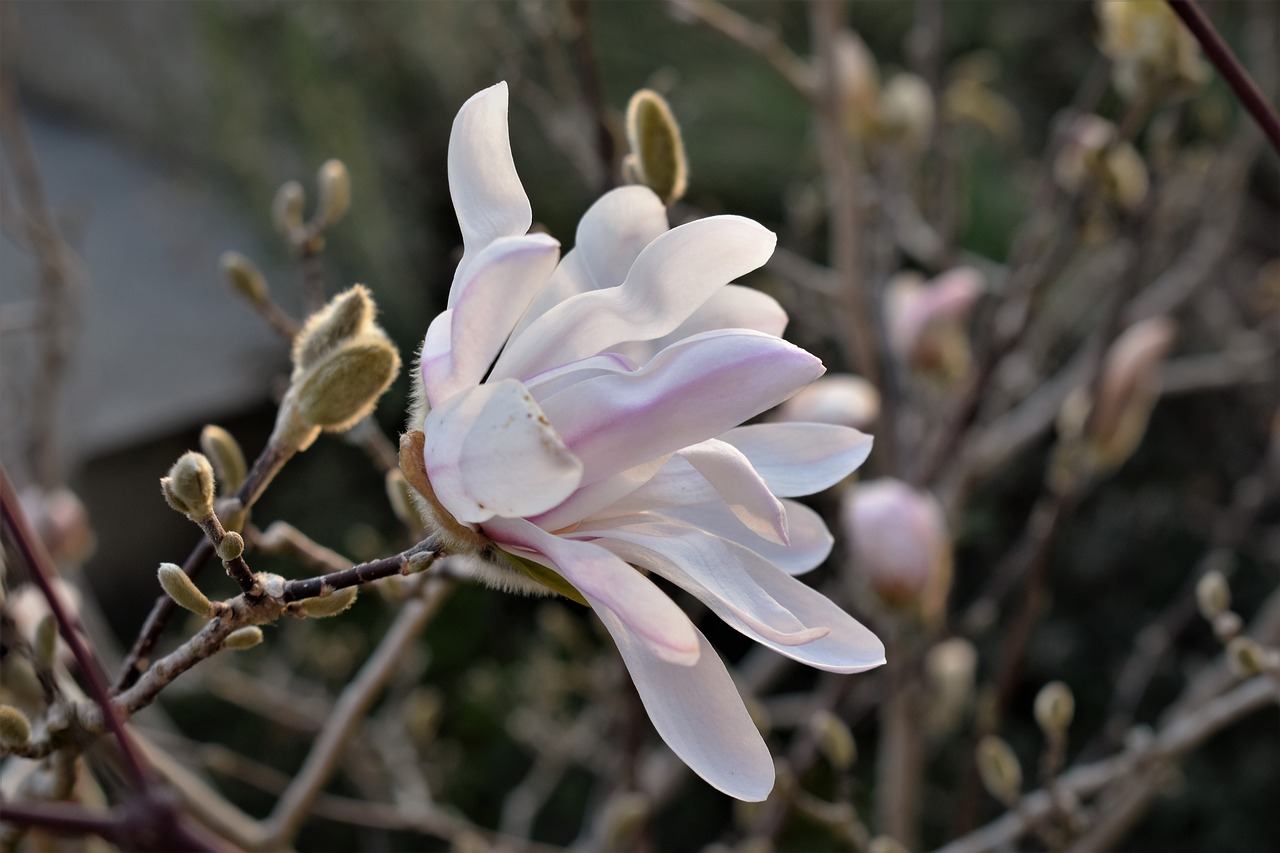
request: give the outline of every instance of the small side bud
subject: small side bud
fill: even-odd
[[[277,192],[272,205],[272,216],[277,229],[283,234],[288,236],[302,227],[305,202],[305,192],[301,184],[296,181],[288,181],[282,185]]]
[[[348,429],[372,411],[378,400],[394,380],[400,368],[400,359],[397,350],[383,334],[370,334],[346,343],[308,371],[294,388],[299,412],[305,421],[323,430],[339,432]]]
[[[1201,614],[1206,620],[1212,622],[1229,610],[1231,603],[1231,594],[1229,586],[1225,578],[1221,572],[1214,570],[1208,572],[1200,578],[1196,586],[1196,598],[1198,607]]]
[[[264,638],[261,628],[254,626],[248,626],[234,630],[223,640],[223,648],[239,651],[250,649],[262,643]]]
[[[317,183],[319,196],[314,224],[318,229],[327,229],[336,224],[348,210],[351,197],[351,188],[349,172],[342,161],[332,158],[321,165],[317,177]]]
[[[986,735],[978,744],[976,755],[978,769],[984,786],[993,797],[1008,805],[1016,801],[1020,795],[1022,783],[1022,772],[1017,757],[1007,742],[995,735]]]
[[[175,603],[187,610],[206,619],[214,616],[214,608],[211,602],[196,586],[189,576],[176,564],[162,563],[158,571],[159,584]]]
[[[855,763],[857,755],[856,743],[847,724],[833,713],[827,710],[820,710],[809,719],[809,727],[819,749],[828,762],[838,771],[848,770]]]
[[[687,187],[687,162],[680,129],[666,101],[657,93],[648,89],[642,89],[633,95],[628,105],[626,117],[627,137],[634,159],[631,163],[633,171],[638,173],[642,183],[649,187],[669,206],[682,197]]]
[[[908,853],[907,848],[903,844],[893,837],[885,835],[875,837],[871,840],[867,848],[868,853]]]
[[[0,705],[0,743],[13,747],[19,747],[27,745],[30,741],[31,733],[31,724],[26,715],[16,707],[9,705]]]
[[[371,324],[375,309],[370,293],[363,285],[357,284],[334,296],[326,306],[309,317],[304,327],[295,338],[292,357],[294,368],[293,378],[295,383],[302,372],[308,370],[343,343],[364,333]]]
[[[235,251],[226,251],[221,255],[220,263],[230,285],[237,293],[254,305],[260,305],[266,301],[269,290],[265,278],[257,266],[247,256]]]
[[[614,795],[605,803],[600,820],[599,841],[601,850],[618,850],[630,848],[638,832],[651,813],[651,805],[647,796],[637,792],[624,791]]]
[[[33,644],[33,656],[36,666],[44,671],[50,669],[54,666],[58,639],[57,625],[52,613],[47,613],[41,618],[36,627]]]
[[[203,428],[200,438],[200,447],[212,465],[216,479],[225,494],[233,494],[239,490],[247,475],[247,466],[243,452],[234,437],[226,430],[221,427],[210,424]]]
[[[354,603],[358,594],[358,587],[352,586],[331,592],[326,595],[305,599],[301,603],[301,608],[308,618],[326,618],[338,615],[351,607]]]
[[[212,467],[205,455],[192,451],[182,455],[172,467],[167,476],[161,479],[162,490],[167,500],[172,507],[194,519],[205,519],[213,510],[214,476]]]
[[[928,727],[933,733],[944,733],[954,730],[963,719],[973,700],[977,662],[977,652],[972,642],[960,637],[954,637],[936,644],[926,654],[924,666],[929,690],[929,700],[926,715]]]
[[[1268,655],[1265,649],[1250,637],[1237,636],[1228,643],[1226,652],[1228,665],[1233,673],[1240,678],[1249,678],[1260,674],[1268,668]]]
[[[245,544],[241,534],[233,531],[229,531],[224,534],[222,541],[217,545],[217,551],[220,559],[224,562],[229,562],[243,555]]]
[[[1037,695],[1034,704],[1034,715],[1039,726],[1047,737],[1054,738],[1063,736],[1069,727],[1074,715],[1074,697],[1069,687],[1061,681],[1054,681],[1044,685]]]

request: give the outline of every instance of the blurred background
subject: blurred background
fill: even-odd
[[[271,200],[284,180],[299,179],[313,196],[316,168],[335,157],[351,171],[352,209],[326,237],[323,275],[331,293],[359,281],[373,289],[384,325],[408,362],[444,301],[460,243],[446,184],[445,155],[452,115],[470,94],[501,79],[511,84],[511,146],[538,224],[570,246],[577,217],[621,175],[623,112],[632,93],[647,86],[665,96],[683,132],[691,181],[672,221],[724,211],[753,217],[780,234],[781,256],[746,282],[775,296],[793,318],[786,337],[822,356],[831,373],[869,373],[885,404],[865,478],[898,477],[935,494],[948,520],[942,612],[897,607],[883,589],[868,591],[840,521],[841,491],[812,499],[839,537],[831,561],[808,578],[889,639],[904,667],[844,679],[766,664],[712,618],[699,622],[729,663],[736,663],[784,770],[777,802],[736,806],[666,760],[607,638],[578,606],[459,587],[401,668],[296,845],[309,850],[483,849],[494,839],[461,830],[426,834],[338,807],[362,799],[390,803],[418,784],[475,826],[549,844],[676,851],[753,843],[791,850],[864,849],[850,817],[818,806],[852,807],[865,834],[889,832],[882,806],[889,697],[917,719],[912,850],[962,836],[1006,809],[981,786],[971,758],[978,736],[998,731],[1020,759],[1030,791],[1045,749],[1031,706],[1046,681],[1065,681],[1076,700],[1064,765],[1102,759],[1142,736],[1224,648],[1191,592],[1205,570],[1223,571],[1246,625],[1280,583],[1280,505],[1277,501],[1280,294],[1280,161],[1207,65],[1187,92],[1131,94],[1093,3],[941,2],[833,4],[823,66],[823,18],[806,3],[518,2],[47,2],[0,6],[5,168],[0,249],[0,458],[48,528],[60,530],[63,561],[110,672],[156,596],[155,564],[185,557],[195,531],[162,503],[156,481],[210,422],[228,428],[251,456],[266,441],[288,370],[288,346],[226,283],[218,257],[235,249],[258,263],[284,311],[302,314],[299,266],[271,224]],[[341,620],[281,623],[258,649],[192,671],[139,725],[249,815],[266,814],[302,759],[334,696],[377,642],[397,606],[393,593],[366,596]],[[1263,850],[1277,843],[1280,743],[1275,705],[1225,730],[1161,776],[1157,797],[1131,821],[1122,849]],[[357,443],[327,437],[292,463],[254,511],[258,527],[281,519],[354,561],[386,556],[410,544],[387,501],[382,474]],[[1068,422],[1072,390],[1101,392],[1100,356],[1135,319],[1170,316],[1178,335],[1158,367],[1164,390],[1130,455],[1083,466]],[[938,364],[882,335],[854,341],[845,284],[860,281],[873,312],[889,310],[893,282],[930,279],[962,265],[981,280]],[[1219,0],[1203,5],[1274,103],[1280,51],[1275,3]],[[856,762],[823,759],[820,710],[834,716],[858,744]],[[388,437],[402,431],[411,369],[381,401],[375,417]],[[1000,306],[1024,304],[1029,321],[996,367]],[[828,79],[848,104],[833,133],[811,96]],[[842,220],[833,195],[842,162],[854,168],[852,218]],[[954,638],[977,655],[956,677],[937,646]],[[932,720],[946,676],[965,682],[949,719]],[[973,386],[983,390],[953,445],[946,427]],[[262,555],[253,567],[299,576],[297,561]],[[634,789],[646,796],[630,825],[620,795]],[[412,752],[406,778],[382,752]],[[1139,166],[1109,158],[1128,145]],[[1052,832],[1026,843],[1057,848]],[[231,596],[225,577],[205,591]]]

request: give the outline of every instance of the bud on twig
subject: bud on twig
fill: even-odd
[[[872,839],[867,848],[867,853],[908,853],[907,849],[903,844],[893,837],[885,835],[881,835]]]
[[[358,587],[353,586],[330,592],[326,595],[304,599],[300,603],[302,611],[310,618],[326,618],[338,615],[351,607],[354,603],[358,594]]]
[[[229,562],[243,555],[245,544],[243,538],[240,533],[233,531],[226,531],[217,546],[217,552],[222,562]]]
[[[832,767],[839,771],[846,771],[855,763],[857,755],[856,743],[848,726],[838,716],[827,710],[820,710],[810,718],[809,728],[820,750]]]
[[[272,207],[273,220],[277,228],[282,234],[289,236],[302,227],[305,202],[305,191],[300,183],[291,180],[281,185],[275,196]]]
[[[56,620],[51,613],[47,613],[41,619],[36,627],[33,645],[33,658],[37,667],[43,670],[48,670],[54,666],[58,640],[58,634]]]
[[[214,615],[215,609],[212,603],[198,588],[188,575],[178,565],[171,563],[162,563],[158,571],[159,582],[166,593],[177,604],[190,612],[207,619]]]
[[[1232,611],[1226,611],[1214,618],[1212,622],[1214,633],[1220,642],[1226,643],[1237,637],[1243,626],[1243,620],[1238,614]]]
[[[1034,704],[1034,715],[1039,726],[1048,738],[1062,737],[1070,726],[1074,713],[1074,697],[1069,687],[1061,681],[1054,681],[1044,685],[1037,695]]]
[[[235,251],[227,251],[222,254],[220,262],[224,272],[233,289],[252,304],[260,305],[267,300],[269,290],[265,278],[257,266],[247,256]]]
[[[161,479],[162,490],[171,507],[195,521],[208,517],[213,512],[214,479],[213,469],[206,457],[199,453],[191,451],[182,455],[172,467],[167,476]]]
[[[357,284],[333,297],[327,305],[309,317],[304,327],[294,341],[292,358],[294,364],[293,381],[297,379],[340,345],[364,332],[372,324],[375,308],[369,290],[362,285]]]
[[[1239,678],[1249,678],[1260,674],[1268,668],[1268,652],[1254,640],[1248,637],[1236,637],[1227,644],[1227,662],[1233,673]]]
[[[201,449],[209,460],[213,468],[216,480],[224,494],[234,494],[239,490],[247,475],[247,467],[244,455],[238,443],[228,431],[219,426],[209,424],[203,428],[200,438]]]
[[[683,196],[687,183],[687,162],[679,126],[665,100],[653,90],[643,89],[633,95],[627,108],[626,129],[631,153],[627,161],[639,181],[649,187],[669,206]]]
[[[231,632],[223,641],[223,648],[239,651],[250,649],[262,643],[264,638],[261,628],[254,626],[246,626]]]
[[[1011,747],[1002,739],[994,735],[987,735],[981,739],[977,747],[976,759],[979,772],[984,786],[992,796],[1011,807],[1019,799],[1022,783],[1022,772],[1017,758]]]
[[[601,850],[618,850],[630,848],[637,833],[651,813],[651,807],[648,797],[638,792],[624,791],[610,797],[603,808],[600,820],[599,841]]]
[[[317,183],[319,198],[314,217],[313,226],[320,230],[328,229],[337,223],[349,208],[351,187],[349,174],[344,162],[332,158],[321,165],[317,177]]]
[[[1206,620],[1212,622],[1229,610],[1231,603],[1231,595],[1230,588],[1223,574],[1216,570],[1211,570],[1201,577],[1196,586],[1196,598],[1198,607],[1201,614]]]
[[[7,746],[20,747],[27,745],[30,741],[31,731],[30,721],[22,711],[12,705],[0,705],[0,742]]]

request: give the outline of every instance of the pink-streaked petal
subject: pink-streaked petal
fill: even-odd
[[[807,423],[771,423],[744,426],[729,430],[721,438],[742,452],[775,495],[786,497],[812,494],[838,483],[860,466],[867,459],[872,447],[872,437],[851,428],[829,424]]]
[[[771,754],[746,710],[729,673],[707,640],[694,629],[702,651],[695,666],[674,666],[660,659],[626,624],[608,610],[597,613],[615,641],[655,729],[675,754],[707,783],[727,795],[749,802],[764,801],[774,784],[774,769]]]
[[[553,366],[596,354],[628,341],[647,341],[670,333],[693,314],[717,290],[734,279],[761,266],[772,253],[777,237],[755,221],[735,216],[715,216],[691,222],[661,234],[642,251],[620,286],[578,294],[557,304],[513,338],[495,367],[499,375],[525,378]]]
[[[643,364],[661,349],[684,338],[700,333],[722,329],[740,328],[756,330],[780,338],[789,320],[786,312],[774,298],[756,289],[731,283],[717,291],[687,320],[671,333],[652,341],[640,341],[621,344],[613,350],[625,355],[637,364]]]
[[[511,517],[534,515],[560,504],[578,487],[582,472],[581,462],[567,449],[527,390],[513,379],[480,386],[454,396],[426,416],[424,459],[431,484],[440,502],[462,523],[478,523],[498,515]]]
[[[566,501],[547,512],[529,519],[545,529],[554,531],[569,527],[592,515],[601,509],[616,503],[641,487],[663,468],[670,456],[661,456],[634,467],[580,488]]]
[[[536,559],[540,556],[582,594],[603,619],[606,613],[614,614],[651,654],[666,663],[687,667],[696,665],[702,653],[696,631],[686,615],[652,582],[607,550],[593,543],[566,539],[547,532],[525,519],[496,518],[483,525],[484,532],[499,544]]]
[[[731,444],[714,438],[682,449],[679,454],[713,486],[733,514],[750,530],[757,535],[780,545],[787,545],[786,515],[783,507],[744,454]]]
[[[638,517],[618,527],[574,535],[596,535],[599,542],[629,562],[656,571],[699,598],[728,624],[748,636],[782,654],[816,668],[839,673],[859,672],[884,664],[884,646],[874,634],[817,591],[785,573],[753,551],[690,526]],[[797,634],[795,624],[808,628],[807,634]],[[763,622],[777,630],[762,631],[758,625]]]
[[[781,546],[753,534],[719,502],[662,509],[658,513],[709,531],[720,537],[748,548],[790,575],[801,575],[821,565],[830,553],[834,540],[823,519],[808,506],[784,498],[781,502],[786,512],[788,527],[788,545]]]
[[[716,436],[778,403],[820,375],[824,369],[816,357],[778,338],[744,329],[703,334],[666,348],[638,371],[593,377],[542,400],[543,409],[585,467],[583,483],[588,484],[651,459]]]
[[[547,235],[533,234],[519,237],[502,237],[495,240],[478,253],[461,280],[455,283],[453,307],[445,312],[449,317],[447,334],[433,322],[424,345],[421,366],[429,401],[434,407],[456,393],[480,382],[535,293],[541,288],[556,265],[559,243]]]
[[[610,373],[622,373],[631,372],[636,369],[636,365],[619,354],[607,353],[586,358],[550,369],[534,376],[524,382],[536,399],[544,399],[574,384],[593,377]]]
[[[532,223],[531,205],[516,171],[510,145],[507,120],[508,90],[504,81],[475,94],[464,103],[454,120],[448,148],[448,173],[450,192],[464,242],[464,253],[455,276],[455,284],[479,251],[497,238],[523,235]],[[453,305],[455,298],[451,292],[449,307]]]

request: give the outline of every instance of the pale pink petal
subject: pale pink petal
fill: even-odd
[[[534,376],[524,381],[527,388],[534,394],[536,399],[544,399],[581,381],[608,373],[622,373],[633,372],[636,368],[635,364],[622,356],[614,353],[605,353],[555,367]]]
[[[742,452],[775,495],[786,497],[813,494],[841,481],[865,461],[872,448],[872,437],[851,428],[829,424],[807,423],[772,423],[743,426],[730,430],[720,437]]]
[[[443,406],[431,410],[426,417],[424,458],[428,476],[438,499],[459,521],[473,524],[496,516],[526,516],[545,511],[563,501],[578,487],[582,472],[581,462],[568,450],[526,389],[513,379],[484,385],[453,396]]]
[[[517,174],[510,145],[507,122],[508,92],[506,82],[501,82],[472,96],[460,109],[454,121],[449,143],[447,163],[450,192],[464,242],[464,253],[455,275],[455,284],[477,253],[496,238],[522,235],[528,231],[532,220],[531,205]],[[451,292],[449,307],[453,306],[454,298]]]
[[[671,456],[665,455],[648,460],[640,465],[579,488],[570,498],[547,512],[530,518],[544,529],[555,531],[569,527],[605,508],[611,506],[646,484],[669,460]]]
[[[525,556],[543,557],[553,569],[582,594],[603,619],[608,612],[614,614],[650,653],[666,663],[687,667],[696,665],[701,653],[696,631],[686,615],[650,580],[607,550],[593,543],[566,539],[547,532],[526,520],[514,518],[495,518],[484,524],[482,529],[497,543]]]
[[[747,547],[791,576],[803,574],[822,564],[830,553],[834,540],[823,519],[808,506],[784,498],[781,502],[786,512],[788,527],[788,545],[781,546],[753,534],[719,502],[677,507],[659,510],[659,514],[705,529],[717,536]],[[605,512],[613,512],[611,506]]]
[[[553,366],[599,353],[626,341],[648,340],[668,334],[688,318],[720,288],[736,278],[761,266],[771,256],[777,237],[755,221],[733,216],[717,216],[691,222],[660,235],[642,251],[620,286],[578,294],[554,306],[513,338],[495,366],[496,375],[525,378]]]
[[[817,591],[785,573],[753,551],[692,526],[640,516],[607,528],[593,531],[588,524],[574,536],[597,536],[597,541],[628,562],[658,572],[700,599],[728,624],[762,644],[803,663],[832,672],[849,673],[862,671],[884,664],[884,646],[874,634]]]
[[[422,355],[421,368],[429,402],[435,407],[454,394],[480,382],[535,293],[544,284],[554,268],[558,257],[558,242],[546,235],[533,234],[519,237],[499,237],[480,251],[466,270],[465,278],[454,284],[452,308],[440,316],[448,316],[448,331],[436,328],[440,317],[429,328]]]
[[[744,454],[731,444],[714,438],[682,449],[679,454],[711,484],[733,514],[750,530],[757,535],[780,545],[787,544],[786,516],[783,507]]]
[[[621,344],[613,350],[625,355],[637,364],[644,364],[656,353],[670,344],[699,333],[721,329],[745,328],[780,337],[785,329],[788,319],[786,312],[774,298],[756,289],[730,283],[717,291],[687,320],[671,333],[652,341],[639,341]]]
[[[655,729],[675,754],[711,786],[734,798],[751,802],[764,801],[774,784],[774,767],[770,753],[747,711],[729,673],[707,640],[694,629],[702,651],[695,666],[676,666],[663,661],[622,620],[608,611],[597,612],[615,641]]]
[[[596,376],[542,400],[543,409],[585,467],[583,484],[593,482],[651,459],[718,435],[781,401],[823,373],[819,359],[780,339],[750,331],[735,330],[698,336],[669,347],[636,372]]]

